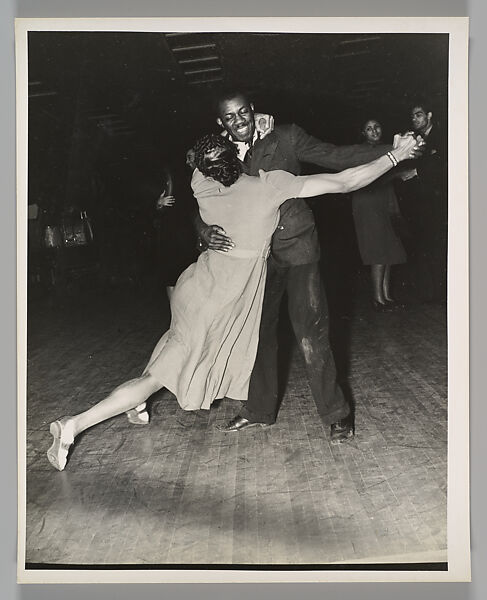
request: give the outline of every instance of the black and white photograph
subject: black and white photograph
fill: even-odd
[[[16,29],[18,164],[18,411],[19,511],[18,574],[20,582],[237,581],[466,581],[469,577],[468,454],[467,19],[18,19]]]

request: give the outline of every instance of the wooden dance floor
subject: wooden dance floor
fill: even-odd
[[[446,562],[447,436],[447,383],[445,308],[438,305],[414,305],[406,311],[389,314],[374,313],[365,300],[341,320],[347,335],[349,384],[355,401],[356,439],[340,446],[330,446],[328,432],[319,420],[304,376],[304,363],[294,350],[286,390],[277,424],[270,428],[226,434],[216,429],[237,413],[240,403],[226,399],[205,412],[185,413],[166,391],[153,396],[149,426],[132,426],[123,415],[88,430],[78,438],[64,473],[53,470],[45,456],[50,443],[49,423],[60,416],[80,412],[106,395],[113,387],[139,373],[160,333],[167,327],[167,308],[155,292],[138,289],[86,295],[60,304],[37,303],[29,315],[27,428],[27,483],[26,562],[35,565],[113,565],[324,564],[342,562]]]

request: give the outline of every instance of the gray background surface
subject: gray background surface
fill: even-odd
[[[137,598],[141,600],[157,598],[214,600],[232,598],[310,599],[331,597],[343,599],[378,600],[387,599],[402,600],[412,598],[434,600],[480,599],[487,597],[485,566],[487,552],[485,507],[486,503],[485,467],[486,439],[483,425],[486,415],[486,404],[483,399],[482,374],[484,367],[483,341],[487,333],[487,316],[483,307],[487,304],[487,286],[484,261],[487,213],[482,175],[486,162],[485,141],[487,137],[484,109],[487,100],[485,66],[487,57],[485,34],[487,3],[483,0],[407,0],[329,0],[325,3],[319,0],[248,0],[244,3],[233,0],[137,0],[3,0],[0,5],[0,71],[3,76],[1,91],[1,131],[0,156],[3,209],[0,261],[3,280],[1,317],[3,402],[1,415],[3,427],[0,435],[2,470],[2,499],[0,549],[0,597],[9,600],[77,599],[88,598],[96,600]],[[91,585],[16,585],[16,579],[16,359],[14,349],[16,345],[15,316],[16,312],[15,249],[15,106],[14,17],[61,17],[252,16],[470,16],[470,175],[471,370],[471,432],[472,584],[456,584],[239,584]]]

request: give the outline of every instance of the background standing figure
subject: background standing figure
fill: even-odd
[[[413,185],[417,183],[416,193],[418,200],[418,209],[420,213],[419,225],[422,271],[422,283],[423,299],[430,301],[446,302],[447,247],[448,235],[448,223],[447,140],[439,125],[434,119],[433,112],[429,102],[423,100],[416,102],[411,111],[411,120],[415,133],[419,134],[425,142],[422,156],[416,161],[417,179],[412,180]]]
[[[373,305],[376,310],[381,312],[391,310],[396,304],[391,295],[390,288],[390,279],[391,265],[400,264],[406,262],[406,253],[402,244],[393,227],[391,216],[399,214],[399,208],[391,177],[394,172],[390,172],[369,186],[353,193],[352,198],[352,206],[354,222],[360,255],[364,265],[370,265],[370,270],[372,283]],[[364,145],[376,146],[381,143],[382,133],[382,127],[379,121],[370,118],[364,123],[361,133],[365,139]]]
[[[423,141],[422,154],[417,160],[411,162],[409,171],[398,189],[400,195],[401,211],[408,223],[409,239],[405,241],[409,259],[411,285],[419,302],[446,302],[448,219],[448,190],[447,159],[448,155],[446,134],[441,130],[439,123],[434,120],[434,114],[428,101],[416,100],[412,106],[410,116],[412,126],[416,135],[420,136]]]

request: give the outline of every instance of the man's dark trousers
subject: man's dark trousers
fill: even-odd
[[[336,380],[336,368],[329,341],[329,319],[327,302],[321,281],[318,262],[302,265],[280,267],[271,255],[267,264],[267,276],[260,329],[258,351],[250,383],[249,398],[239,414],[252,422],[275,423],[279,405],[277,367],[277,332],[280,306],[284,293],[287,292],[289,317],[298,343],[305,359],[308,381],[319,414],[325,424],[331,424],[349,415],[350,409]]]

